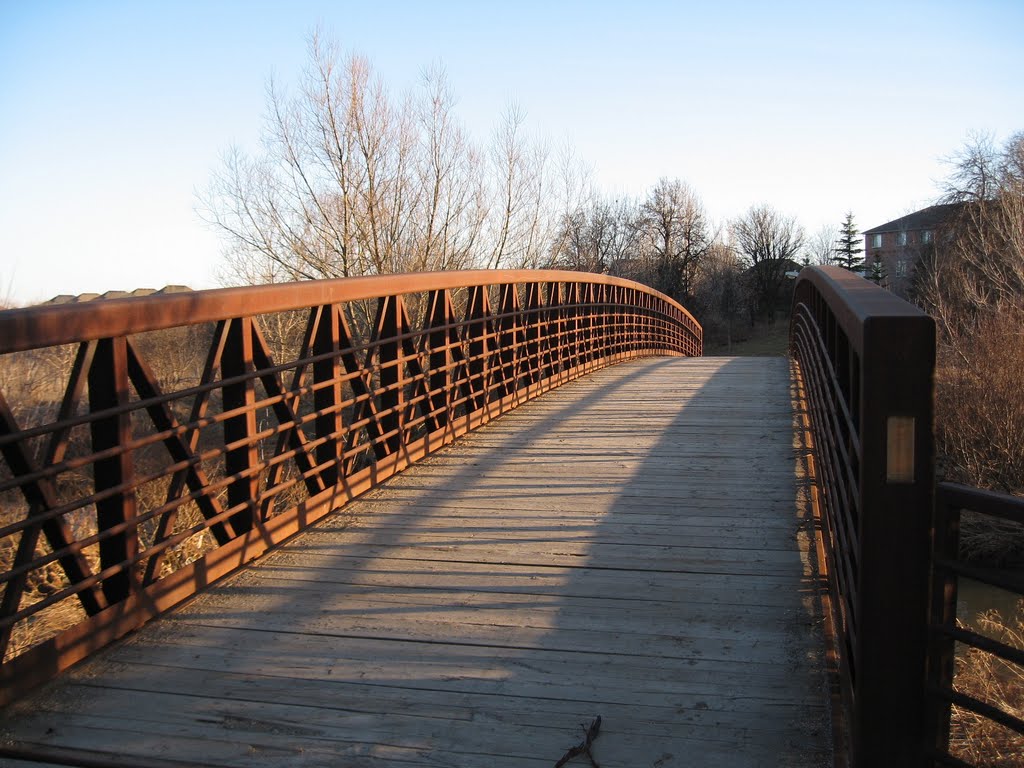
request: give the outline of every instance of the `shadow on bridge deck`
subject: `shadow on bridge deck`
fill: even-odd
[[[584,736],[581,725],[603,717],[593,754],[600,766],[819,766],[832,762],[815,576],[807,554],[808,511],[800,493],[786,359],[661,359],[609,368],[534,401],[430,458],[234,577],[7,710],[4,737],[37,749],[54,765],[551,766]]]

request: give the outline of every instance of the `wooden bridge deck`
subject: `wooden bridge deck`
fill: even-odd
[[[832,762],[820,623],[793,430],[786,359],[662,358],[617,366],[563,387],[467,437],[235,576],[3,712],[2,742],[33,750],[44,765],[431,766],[550,767],[583,738],[582,725],[603,718],[592,754],[600,766],[825,766]],[[589,765],[582,755],[566,766]]]

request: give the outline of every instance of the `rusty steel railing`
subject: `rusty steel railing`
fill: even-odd
[[[791,349],[811,435],[827,574],[849,758],[854,766],[923,766],[924,680],[928,638],[930,532],[933,491],[933,376],[935,356],[934,322],[927,315],[870,282],[836,267],[804,268],[796,283],[791,324]]]
[[[218,290],[32,308],[0,312],[0,586],[0,703],[4,703],[198,591],[425,455],[518,404],[597,368],[642,355],[701,355],[701,327],[681,305],[643,286],[617,278],[558,271],[473,271],[373,277]]]
[[[957,597],[960,578],[964,578],[1004,590],[1018,596],[1024,596],[1024,570],[1020,566],[990,565],[963,561],[958,550],[962,512],[1024,525],[1024,498],[1016,497],[951,483],[940,483],[937,488],[933,550],[932,614],[930,621],[931,642],[928,669],[928,753],[933,765],[970,766],[963,755],[951,755],[950,742],[951,708],[955,706],[995,725],[987,736],[988,743],[1008,754],[1019,750],[1024,741],[1024,721],[1007,711],[1003,702],[992,699],[992,691],[1013,687],[1012,680],[1024,673],[1024,649],[957,623]],[[957,643],[961,654],[972,648],[992,661],[990,686],[975,686],[980,690],[968,692],[957,689]],[[961,740],[971,740],[971,733],[961,733]],[[1016,696],[1024,697],[1018,687]]]

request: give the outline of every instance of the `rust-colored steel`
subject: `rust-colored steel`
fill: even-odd
[[[556,271],[473,271],[386,276],[219,290],[0,312],[0,525],[0,705],[154,617],[417,460],[532,397],[602,366],[645,355],[700,355],[701,327],[681,305],[640,284],[606,276]]]
[[[933,485],[932,395],[935,347],[933,320],[919,310],[860,277],[839,268],[809,268],[802,271],[796,285],[791,325],[791,350],[799,368],[815,445],[822,523],[848,733],[852,766],[925,766],[923,747],[925,728],[924,678],[928,639],[930,544]]]
[[[641,296],[654,297],[667,308],[672,307],[680,323],[690,327],[692,345],[700,345],[699,325],[680,304],[646,286],[616,277],[555,270],[467,270],[469,271],[400,274],[222,289],[100,301],[71,305],[47,305],[0,312],[0,354],[101,338],[109,338],[174,327],[250,316],[256,307],[261,315],[333,304],[342,304],[387,296],[507,284],[551,283],[574,286],[582,282],[622,286],[633,292],[637,305]]]

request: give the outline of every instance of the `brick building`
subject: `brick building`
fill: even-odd
[[[931,246],[941,229],[952,221],[962,204],[955,203],[930,206],[863,232],[864,238],[865,264],[868,270],[878,256],[884,265],[887,278],[883,285],[901,297],[906,297],[910,285],[913,272],[920,257]]]

